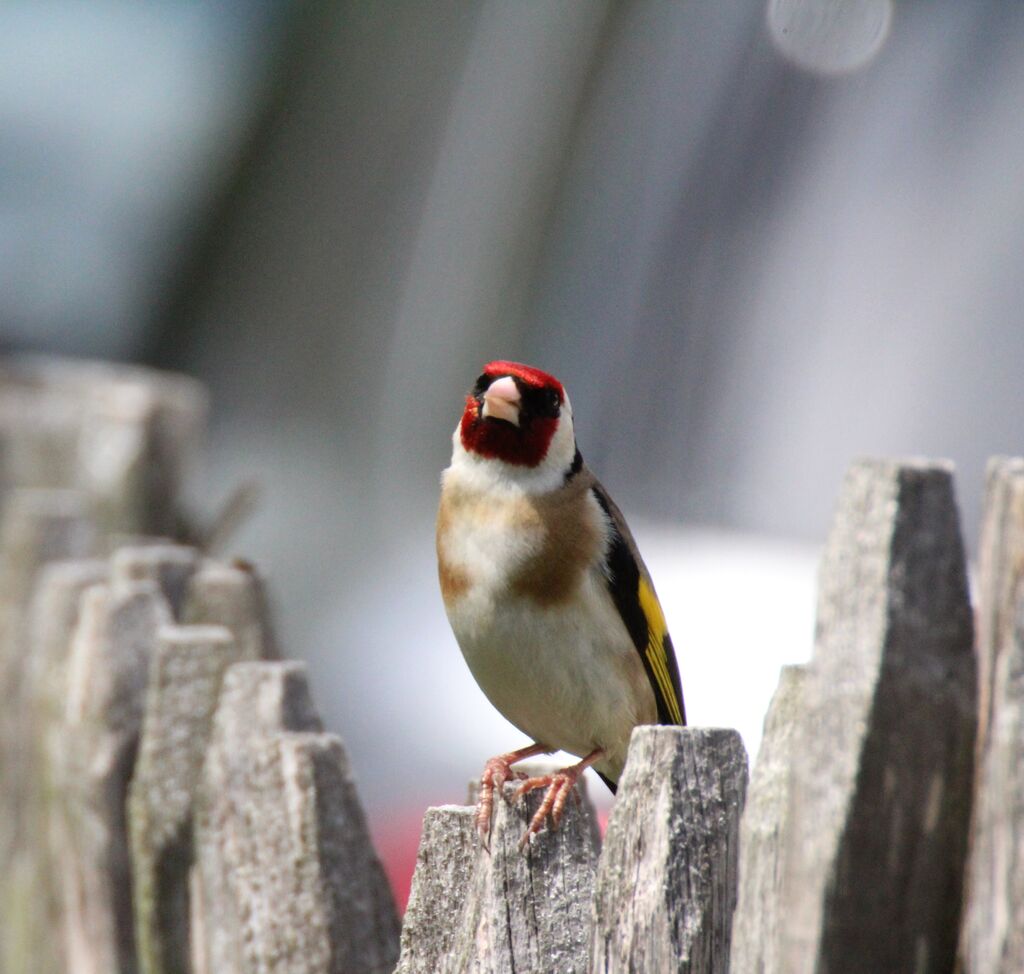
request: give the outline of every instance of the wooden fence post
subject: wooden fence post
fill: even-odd
[[[43,868],[31,850],[39,847],[33,795],[38,793],[34,760],[39,752],[33,733],[36,725],[29,696],[30,643],[27,610],[33,588],[44,566],[59,559],[84,557],[92,553],[96,541],[84,496],[75,490],[12,490],[4,500],[0,539],[0,753],[0,970],[26,974],[34,970],[54,970],[57,955],[47,924],[49,898]]]
[[[66,950],[69,974],[133,974],[137,970],[132,916],[131,883],[125,810],[143,710],[143,697],[158,630],[171,621],[168,604],[152,582],[134,582],[111,588],[103,585],[86,590],[72,644],[68,670],[68,696],[65,726],[68,754],[61,805],[67,842],[64,895]]]
[[[71,636],[78,622],[80,602],[85,589],[106,582],[109,570],[106,561],[53,561],[42,570],[28,612],[26,674],[21,696],[25,709],[24,737],[34,772],[23,779],[23,813],[31,826],[22,834],[22,845],[14,862],[25,864],[18,885],[28,910],[16,927],[23,931],[17,959],[0,965],[1,971],[65,972],[62,937],[53,933],[62,927],[61,882],[64,871],[61,819],[56,801],[67,765],[67,741],[63,730],[67,688],[67,667]],[[15,863],[8,874],[9,879],[18,877],[19,868]],[[13,949],[15,939],[12,925],[8,947]]]
[[[91,556],[97,547],[97,535],[90,521],[87,499],[80,491],[57,489],[38,490],[22,489],[12,492],[6,499],[0,531],[0,594],[5,608],[21,616],[27,606],[39,571],[47,562]]]
[[[1024,576],[1024,458],[999,456],[990,459],[986,471],[986,490],[978,553],[977,646],[979,674],[979,754],[983,748],[991,714],[991,700],[998,657],[1010,647],[1013,642],[1016,606],[1014,601],[1020,581]]]
[[[264,737],[276,731],[319,731],[322,727],[308,690],[304,666],[286,662],[275,666],[237,665],[225,674],[209,746],[196,793],[194,836],[197,880],[193,893],[195,906],[192,930],[194,968],[202,974],[234,974],[255,968],[255,962],[247,968],[243,950],[248,933],[245,925],[257,922],[248,901],[257,900],[258,891],[250,890],[257,837],[236,825],[246,805],[242,791],[246,769],[245,737]]]
[[[401,956],[395,974],[443,974],[450,969],[449,959],[461,928],[458,920],[470,891],[475,860],[482,843],[473,823],[474,808],[453,805],[429,808],[424,817],[417,862],[401,933]]]
[[[156,539],[148,543],[131,543],[115,550],[110,559],[111,584],[116,587],[121,585],[150,580],[162,593],[175,620],[181,617],[190,581],[198,566],[199,556],[195,548]]]
[[[820,572],[816,647],[805,686],[803,715],[795,744],[783,887],[787,916],[782,968],[787,974],[883,971],[889,974],[954,968],[971,787],[976,710],[976,674],[964,556],[949,467],[921,462],[866,461],[854,465],[847,475]]]
[[[580,974],[587,971],[591,922],[591,903],[598,848],[597,830],[592,806],[584,794],[578,805],[570,800],[558,831],[544,831],[520,851],[520,841],[543,796],[536,791],[513,803],[515,783],[505,784],[505,800],[496,800],[488,850],[475,829],[475,808],[451,805],[427,810],[414,878],[402,933],[402,954],[395,974],[510,974],[517,971]]]
[[[158,631],[156,649],[150,667],[139,751],[129,795],[129,822],[132,859],[136,938],[141,974],[189,974],[189,873],[192,861],[192,818],[194,799],[223,673],[229,664],[237,660],[239,651],[229,631],[221,626],[167,626]]]
[[[40,390],[41,407],[62,412],[61,419],[72,439],[66,444],[70,483],[86,492],[91,499],[95,522],[105,536],[121,533],[175,537],[181,529],[179,501],[183,479],[205,429],[207,405],[205,390],[194,379],[145,369],[94,363],[42,362],[19,365],[21,375]]]
[[[85,592],[67,664],[67,696],[65,720],[58,728],[64,737],[64,764],[56,776],[59,809],[57,831],[61,838],[61,854],[67,858],[62,899],[67,967],[72,974],[136,971],[136,956],[127,814],[128,786],[133,774],[152,660],[156,652],[158,630],[172,621],[172,601],[180,603],[197,556],[193,549],[167,544],[139,544],[116,551],[109,563],[109,584]]]
[[[739,893],[733,928],[730,967],[731,974],[785,974],[779,954],[782,929],[788,912],[782,898],[782,880],[784,844],[789,803],[791,767],[795,757],[796,730],[799,725],[807,667],[792,665],[782,667],[779,682],[764,722],[764,735],[753,770],[740,828]]]
[[[49,487],[76,488],[88,497],[91,516],[102,537],[119,533],[175,536],[180,528],[179,496],[182,484],[205,428],[207,405],[205,390],[195,380],[138,367],[34,358],[0,363],[0,442],[3,446],[3,462],[0,466],[0,489]]]
[[[224,626],[231,632],[239,648],[240,659],[279,659],[280,655],[271,623],[268,601],[262,579],[253,567],[239,564],[227,565],[206,559],[191,577],[181,620],[187,624],[204,624]]]
[[[44,726],[34,733],[43,746],[43,754],[57,753],[44,744],[57,733],[56,723],[63,721],[67,692],[67,671],[71,640],[79,619],[82,597],[88,588],[105,584],[110,579],[108,562],[97,559],[52,562],[43,569],[28,609],[29,657],[26,662],[27,696],[33,713]]]
[[[1024,737],[1024,459],[1000,457],[990,461],[979,556],[978,650],[981,680],[981,716],[975,798],[972,823],[967,888],[961,943],[962,966],[966,974],[1017,974],[1024,969]]]
[[[627,762],[607,829],[596,880],[592,967],[594,974],[685,972],[692,974],[727,974],[732,916],[735,905],[739,825],[747,783],[747,757],[737,731],[651,726],[634,729]]]
[[[397,957],[398,923],[387,882],[372,847],[340,740],[322,732],[309,699],[304,667],[295,663],[238,663],[226,673],[197,796],[196,815],[197,887],[196,968],[210,974],[247,974],[272,970],[294,974],[359,974],[390,971]]]
[[[174,533],[180,529],[179,490],[205,423],[206,395],[195,380],[124,366],[30,358],[0,362],[0,502],[4,511],[0,545],[0,821],[0,974],[62,974],[53,922],[52,896],[46,889],[47,868],[39,859],[44,818],[36,815],[41,797],[30,760],[39,757],[39,739],[29,737],[39,727],[28,707],[24,670],[33,667],[23,616],[39,566],[48,561],[91,556],[106,551],[105,541],[114,533]]]

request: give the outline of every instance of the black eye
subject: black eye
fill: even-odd
[[[556,390],[548,388],[543,390],[540,402],[540,414],[549,417],[557,417],[559,413],[561,401],[559,394]]]
[[[475,396],[479,396],[486,390],[491,381],[491,377],[485,374],[481,374],[476,381],[473,387],[471,395]]]

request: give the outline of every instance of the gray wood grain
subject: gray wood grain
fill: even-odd
[[[180,525],[179,495],[205,429],[207,404],[205,392],[195,380],[139,367],[101,363],[33,358],[0,362],[0,490],[10,487],[51,487],[80,489],[88,498],[93,517],[103,536],[115,533],[175,535]]]
[[[1024,598],[1024,459],[996,458],[990,462],[979,561],[978,645],[985,733],[979,735],[978,763],[961,949],[963,970],[969,974],[1014,974],[1024,969]]]
[[[51,887],[44,836],[52,828],[53,764],[45,758],[45,735],[53,742],[51,713],[34,709],[39,692],[54,700],[58,685],[45,676],[47,664],[34,659],[39,644],[26,628],[25,614],[41,566],[58,559],[87,557],[109,551],[107,540],[113,533],[174,533],[180,525],[178,494],[205,425],[205,393],[195,381],[134,367],[31,358],[0,362],[0,500],[4,518],[0,533],[0,758],[0,970],[5,974],[57,974],[62,971]]]
[[[141,581],[152,581],[166,598],[175,619],[180,620],[190,580],[199,565],[199,555],[195,548],[154,539],[145,543],[122,546],[113,552],[110,559],[111,584],[115,587]]]
[[[782,866],[789,801],[791,771],[806,679],[806,666],[789,665],[782,668],[778,685],[766,715],[762,740],[752,774],[740,828],[739,895],[734,917],[730,966],[731,974],[784,974],[780,954],[782,930],[788,914],[782,895]]]
[[[186,974],[189,970],[189,873],[192,862],[192,819],[194,799],[223,673],[240,654],[228,629],[217,626],[168,626],[159,630],[156,649],[150,666],[140,744],[128,800],[136,939],[142,974]]]
[[[863,461],[852,466],[846,477],[820,571],[816,644],[804,694],[806,704],[795,749],[783,885],[787,915],[782,968],[788,972],[911,972],[953,969],[971,796],[976,707],[976,675],[964,556],[949,466],[922,462]]]
[[[238,663],[227,671],[197,797],[196,842],[202,922],[194,931],[206,941],[197,949],[199,970],[227,974],[270,971],[276,974],[372,974],[392,970],[398,953],[398,922],[384,874],[372,847],[341,743],[335,736],[321,733],[309,696],[304,668],[294,663]]]
[[[609,823],[600,860],[595,890],[592,971],[604,974],[623,972],[723,974],[727,972],[732,918],[736,898],[739,825],[747,784],[747,756],[738,733],[732,730],[647,726],[634,729],[627,761]]]
[[[570,800],[559,830],[542,832],[522,851],[518,845],[543,796],[537,791],[512,804],[515,783],[505,785],[505,799],[496,801],[488,850],[474,828],[474,807],[450,806],[429,809],[426,814],[411,894],[402,932],[402,954],[395,974],[541,974],[553,971],[575,974],[588,970],[592,892],[598,852],[593,807],[584,794],[578,805]]]
[[[204,560],[189,582],[182,619],[185,623],[221,625],[231,631],[244,659],[276,659],[280,657],[271,619],[271,615],[263,580],[254,567],[248,565],[226,564],[210,560]]]
[[[39,811],[38,750],[30,671],[35,647],[27,611],[36,582],[47,565],[62,559],[87,557],[96,546],[96,533],[90,521],[87,497],[75,490],[21,488],[10,491],[4,499],[0,532],[0,752],[0,970],[14,974],[54,971],[57,960],[50,927],[50,894],[46,888],[45,867],[33,850],[38,844]]]
[[[401,933],[401,956],[395,974],[439,974],[447,963],[461,928],[460,920],[472,883],[474,864],[482,845],[474,825],[475,808],[465,806],[442,806],[428,809],[424,818],[414,875]]]
[[[247,965],[243,950],[250,901],[260,902],[260,888],[253,889],[257,837],[245,826],[243,816],[248,805],[245,796],[252,760],[247,743],[279,731],[318,731],[322,729],[309,693],[304,666],[295,662],[273,665],[240,663],[226,671],[196,797],[194,841],[198,875],[195,917],[203,922],[192,924],[198,970],[212,974],[233,974],[259,968]]]
[[[1024,458],[1000,456],[990,458],[986,472],[986,489],[978,552],[977,647],[979,674],[979,720],[978,749],[982,751],[991,718],[993,687],[999,657],[1013,646],[1017,590],[1024,573]]]
[[[205,391],[194,379],[141,368],[91,363],[36,362],[22,367],[46,390],[44,409],[62,400],[76,405],[73,482],[90,496],[96,520],[104,534],[121,532],[176,537],[181,525],[179,499],[183,483],[205,430],[207,405]]]
[[[23,910],[20,938],[9,929],[8,947],[20,941],[18,958],[0,966],[0,971],[59,974],[67,969],[62,938],[53,934],[63,928],[60,894],[67,840],[62,831],[63,819],[55,805],[67,763],[67,737],[64,731],[64,712],[67,695],[67,666],[72,632],[77,624],[81,599],[85,589],[107,581],[107,563],[89,560],[49,563],[42,570],[28,611],[26,677],[22,692],[26,710],[25,739],[32,772],[23,779],[23,815],[31,827],[22,832],[19,847],[6,875],[21,902],[32,908]]]
[[[69,661],[65,728],[68,758],[60,801],[68,843],[64,874],[63,907],[69,974],[134,974],[136,967],[127,830],[125,810],[143,711],[143,698],[159,629],[171,622],[169,606],[152,582],[138,582],[120,587],[116,594],[106,586],[89,587],[84,594]]]

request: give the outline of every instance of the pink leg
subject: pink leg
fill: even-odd
[[[487,760],[481,779],[476,814],[476,826],[485,842],[490,829],[495,789],[500,792],[505,782],[517,775],[512,770],[510,765],[540,754],[551,753],[552,749],[545,745],[537,743]]]
[[[551,774],[527,779],[517,789],[516,798],[540,787],[547,788],[544,800],[533,817],[520,843],[520,848],[525,847],[532,835],[539,833],[550,815],[552,831],[557,829],[563,814],[565,805],[569,795],[574,793],[573,789],[582,772],[604,755],[603,749],[597,748],[576,764]]]

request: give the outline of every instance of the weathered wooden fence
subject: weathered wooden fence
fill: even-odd
[[[260,579],[249,565],[221,563],[194,547],[169,540],[181,535],[180,480],[204,428],[204,396],[193,383],[138,370],[38,362],[0,369],[0,694],[0,973],[5,974],[155,974],[261,972],[391,972],[397,959],[399,926],[390,892],[371,844],[340,739],[322,731],[301,664],[279,660]]]
[[[850,468],[822,563],[815,651],[810,665],[784,668],[748,789],[746,752],[733,730],[638,728],[603,843],[588,800],[569,805],[562,829],[517,848],[537,794],[518,805],[498,801],[490,849],[480,846],[470,807],[448,806],[427,811],[410,902],[401,932],[339,741],[321,728],[301,664],[280,659],[257,573],[180,543],[179,486],[203,427],[203,393],[188,381],[134,370],[34,363],[0,371],[0,974],[174,974],[412,972],[702,972],[752,974],[963,971],[967,974],[1021,974],[1024,957],[1024,460],[995,459],[990,466],[975,613],[971,608],[951,471],[940,463],[866,461]]]

